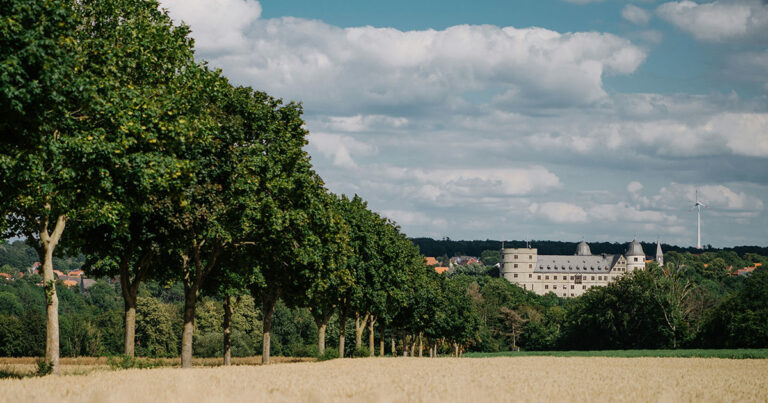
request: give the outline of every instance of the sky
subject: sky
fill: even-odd
[[[669,1],[571,0],[508,1],[504,0],[443,1],[241,0],[160,0],[176,22],[190,25],[198,59],[220,69],[234,84],[250,86],[286,101],[302,102],[313,164],[332,192],[363,196],[370,208],[396,221],[410,237],[629,242],[634,238],[686,246],[696,245],[695,193],[707,207],[702,212],[702,243],[717,247],[768,244],[768,0]]]

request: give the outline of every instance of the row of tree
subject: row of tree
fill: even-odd
[[[323,352],[325,328],[333,312],[337,312],[342,330],[347,320],[356,320],[358,344],[364,327],[397,327],[404,334],[426,333],[430,337],[452,337],[458,343],[469,335],[458,330],[466,311],[449,303],[460,302],[463,295],[428,270],[417,250],[392,222],[370,211],[362,198],[330,195],[309,162],[301,105],[283,102],[250,88],[232,86],[219,72],[195,61],[188,26],[176,26],[154,0],[14,0],[3,2],[0,34],[0,226],[4,237],[23,237],[36,251],[40,260],[46,308],[46,359],[57,372],[60,351],[59,300],[53,268],[54,253],[85,254],[88,275],[119,278],[124,304],[124,353],[135,355],[135,325],[139,286],[150,279],[162,282],[180,281],[184,289],[181,366],[191,367],[196,307],[200,293],[219,296],[224,306],[224,344],[230,345],[233,298],[247,293],[259,302],[263,317],[263,362],[269,362],[272,320],[277,300],[282,299],[290,306],[308,306],[319,329],[318,349]],[[431,320],[438,312],[421,312],[429,304],[431,309],[444,306],[453,323]],[[342,355],[345,342],[343,332],[339,341]],[[225,362],[231,353],[225,347]]]

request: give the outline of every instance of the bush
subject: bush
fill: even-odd
[[[340,358],[339,357],[339,353],[338,349],[334,348],[326,348],[324,354],[319,356],[318,357],[318,361],[323,361]]]
[[[37,370],[35,374],[37,376],[44,376],[52,373],[53,369],[53,365],[51,362],[45,361],[38,361],[37,364]]]
[[[366,347],[363,347],[355,349],[352,355],[353,358],[361,358],[370,357],[370,350]]]
[[[291,352],[290,356],[297,357],[314,357],[318,356],[318,349],[316,345],[292,345]]]
[[[138,359],[134,357],[123,355],[118,356],[112,356],[108,357],[107,362],[111,369],[128,369],[137,368],[141,369],[150,368],[155,368],[159,367],[163,365],[161,361],[156,360],[152,360]]]

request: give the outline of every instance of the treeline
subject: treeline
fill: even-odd
[[[502,242],[497,240],[452,240],[448,238],[436,240],[431,238],[416,237],[411,239],[424,256],[443,257],[465,256],[464,255],[479,257],[485,252],[490,251],[498,252],[501,248]],[[573,242],[538,240],[526,241],[511,240],[504,243],[505,248],[524,248],[528,245],[538,249],[538,253],[544,255],[571,255],[575,253],[578,242]],[[682,253],[686,252],[694,254],[705,252],[731,252],[742,256],[748,253],[766,256],[768,252],[768,247],[752,246],[739,246],[724,248],[714,248],[707,244],[703,250],[699,250],[694,247],[683,247],[661,243],[664,252],[675,252]],[[626,252],[627,246],[631,240],[625,242],[615,243],[605,242],[589,242],[590,248],[593,254],[622,254]],[[642,247],[648,256],[654,256],[656,249],[656,242],[641,242]]]
[[[562,299],[551,293],[544,296],[537,296],[505,280],[481,274],[469,275],[467,270],[453,275],[453,279],[465,284],[481,320],[478,336],[470,348],[476,351],[502,351],[518,348],[529,350],[579,350],[689,348],[768,348],[768,261],[768,257],[749,253],[741,256],[729,251],[696,254],[671,252],[665,256],[666,262],[664,268],[651,261],[644,270],[633,272],[604,287],[595,287],[578,298]],[[758,268],[747,276],[733,276],[733,270],[743,267],[745,261],[751,266],[758,262]]]
[[[316,325],[318,354],[324,354],[327,332],[334,315],[339,324],[338,355],[344,357],[347,348],[345,327],[354,324],[355,347],[362,355],[365,328],[370,336],[367,354],[373,354],[375,333],[379,334],[379,354],[384,350],[384,334],[396,335],[403,349],[413,353],[417,341],[423,346],[451,345],[456,355],[476,326],[468,295],[453,282],[426,267],[423,257],[393,222],[369,210],[362,198],[330,194],[315,171],[304,148],[308,141],[300,104],[283,102],[253,88],[234,86],[219,72],[196,60],[188,26],[176,26],[155,0],[14,0],[4,3],[0,34],[0,225],[2,239],[23,238],[38,254],[43,299],[35,302],[45,307],[45,360],[56,374],[61,350],[80,355],[82,343],[69,349],[61,337],[72,336],[59,316],[70,295],[54,277],[55,256],[85,256],[84,268],[88,276],[118,279],[123,304],[123,353],[130,357],[139,352],[162,355],[178,349],[182,367],[191,367],[200,298],[207,296],[221,302],[222,355],[229,364],[239,298],[251,297],[260,310],[261,341],[263,363],[269,362],[275,313],[281,300],[289,308],[306,308]],[[135,325],[144,318],[140,290],[149,281],[180,284],[182,309],[174,327],[154,323],[141,329]],[[137,337],[158,330],[178,337],[165,337],[166,347],[146,350]],[[9,311],[10,323],[35,326],[20,319],[18,311]],[[151,315],[173,315],[160,304]],[[104,324],[95,319],[92,331]]]

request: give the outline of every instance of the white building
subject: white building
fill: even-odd
[[[584,242],[578,243],[576,255],[538,255],[536,248],[502,248],[500,274],[509,281],[540,295],[552,292],[561,297],[577,297],[593,286],[604,286],[622,275],[645,267],[645,254],[638,240],[633,240],[624,255],[592,254],[588,244]],[[657,241],[656,262],[663,262],[663,254]]]

